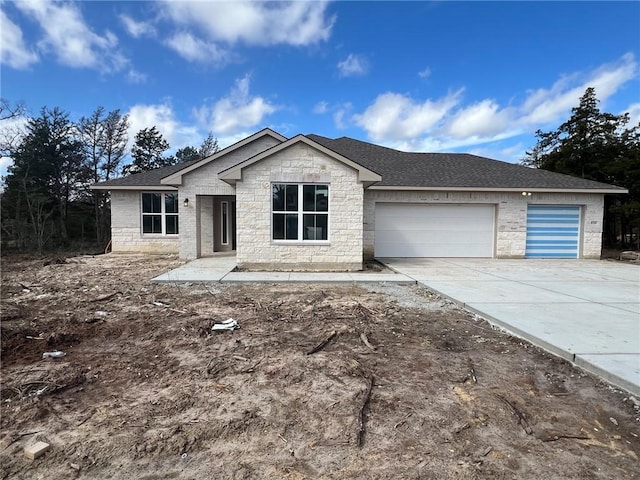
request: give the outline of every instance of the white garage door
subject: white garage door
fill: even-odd
[[[387,203],[377,203],[375,213],[375,257],[493,257],[494,229],[494,215],[495,209],[493,205],[438,205]]]

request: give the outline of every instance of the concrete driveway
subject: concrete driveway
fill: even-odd
[[[640,266],[597,260],[509,260],[487,259],[389,259],[379,259],[391,268],[414,279],[424,285],[511,332],[596,374],[636,394],[640,394]]]

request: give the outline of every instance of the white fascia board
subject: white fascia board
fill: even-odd
[[[173,186],[165,185],[151,185],[129,186],[121,186],[116,185],[112,186],[107,186],[93,185],[89,187],[92,190],[109,190],[107,191],[118,190],[153,191],[176,191],[179,189]]]
[[[572,189],[548,188],[519,188],[507,187],[503,188],[487,187],[430,187],[396,186],[374,186],[369,187],[370,190],[405,191],[458,191],[481,192],[516,192],[520,193],[524,192],[537,193],[577,193],[612,194],[624,194],[628,193],[628,189],[586,189],[582,188]]]

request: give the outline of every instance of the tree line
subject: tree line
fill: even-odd
[[[617,115],[601,111],[594,87],[588,87],[579,101],[579,105],[573,108],[570,118],[553,131],[545,132],[538,130],[536,134],[537,141],[521,162],[525,165],[628,188],[629,194],[606,195],[603,231],[603,245],[611,247],[640,249],[640,124],[630,125],[630,117],[628,113]]]
[[[12,120],[25,117],[26,108],[21,104],[12,105],[6,99],[0,99],[0,154],[13,160],[3,178],[0,219],[3,252],[9,250],[41,253],[47,250],[80,246],[104,247],[110,237],[110,205],[108,193],[89,189],[92,184],[143,171],[204,158],[218,151],[218,142],[210,133],[198,147],[188,146],[177,150],[174,155],[167,155],[170,146],[155,126],[143,129],[136,133],[132,147],[128,148],[129,117],[118,109],[108,112],[102,107],[98,107],[88,116],[83,116],[76,122],[70,120],[68,113],[59,108],[42,108],[37,116],[28,118],[24,127],[16,127]],[[132,162],[125,164],[128,154]]]
[[[118,109],[108,112],[102,106],[76,122],[70,121],[68,113],[60,109],[43,107],[37,116],[29,118],[23,128],[14,127],[13,119],[24,117],[27,108],[0,98],[0,154],[13,160],[3,181],[3,189],[0,199],[0,220],[2,248],[41,253],[46,250],[71,247],[79,242],[104,246],[110,237],[110,206],[108,193],[88,189],[90,185],[117,177],[207,157],[219,150],[218,142],[210,133],[199,146],[182,147],[173,155],[166,154],[170,146],[155,126],[138,131],[129,150],[129,117]],[[536,131],[537,142],[527,153],[521,164],[628,188],[628,195],[606,195],[603,240],[604,246],[640,249],[640,124],[629,126],[629,114],[617,115],[601,111],[594,88],[587,88],[568,120],[551,132]],[[129,154],[132,162],[123,164]]]

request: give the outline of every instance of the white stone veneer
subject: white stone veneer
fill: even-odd
[[[179,188],[180,235],[180,258],[190,260],[213,251],[213,230],[212,226],[213,204],[210,199],[203,196],[220,195],[235,195],[235,187],[219,180],[218,173],[231,167],[279,143],[278,139],[268,136],[264,136],[205,165],[184,175],[182,184]],[[185,208],[183,204],[185,198],[189,198],[189,206]]]
[[[111,221],[112,251],[118,253],[150,253],[159,254],[178,253],[179,240],[177,235],[158,235],[142,234],[141,223],[141,191],[113,190],[111,194]]]
[[[242,181],[236,183],[237,229],[237,261],[239,266],[254,269],[297,270],[326,270],[345,271],[362,269],[363,249],[363,186],[358,181],[357,171],[304,144],[296,144],[244,169]],[[308,242],[288,243],[271,240],[271,183],[329,183],[329,242],[325,244],[315,244]]]
[[[534,193],[530,196],[522,196],[521,192],[471,192],[449,191],[393,191],[369,189],[364,192],[364,254],[366,259],[374,256],[375,216],[375,203],[384,202],[396,202],[432,204],[491,204],[496,205],[495,258],[523,258],[525,254],[526,238],[526,216],[528,204],[567,205],[581,205],[581,233],[580,258],[600,258],[603,223],[603,208],[604,196],[600,194],[560,193]]]

